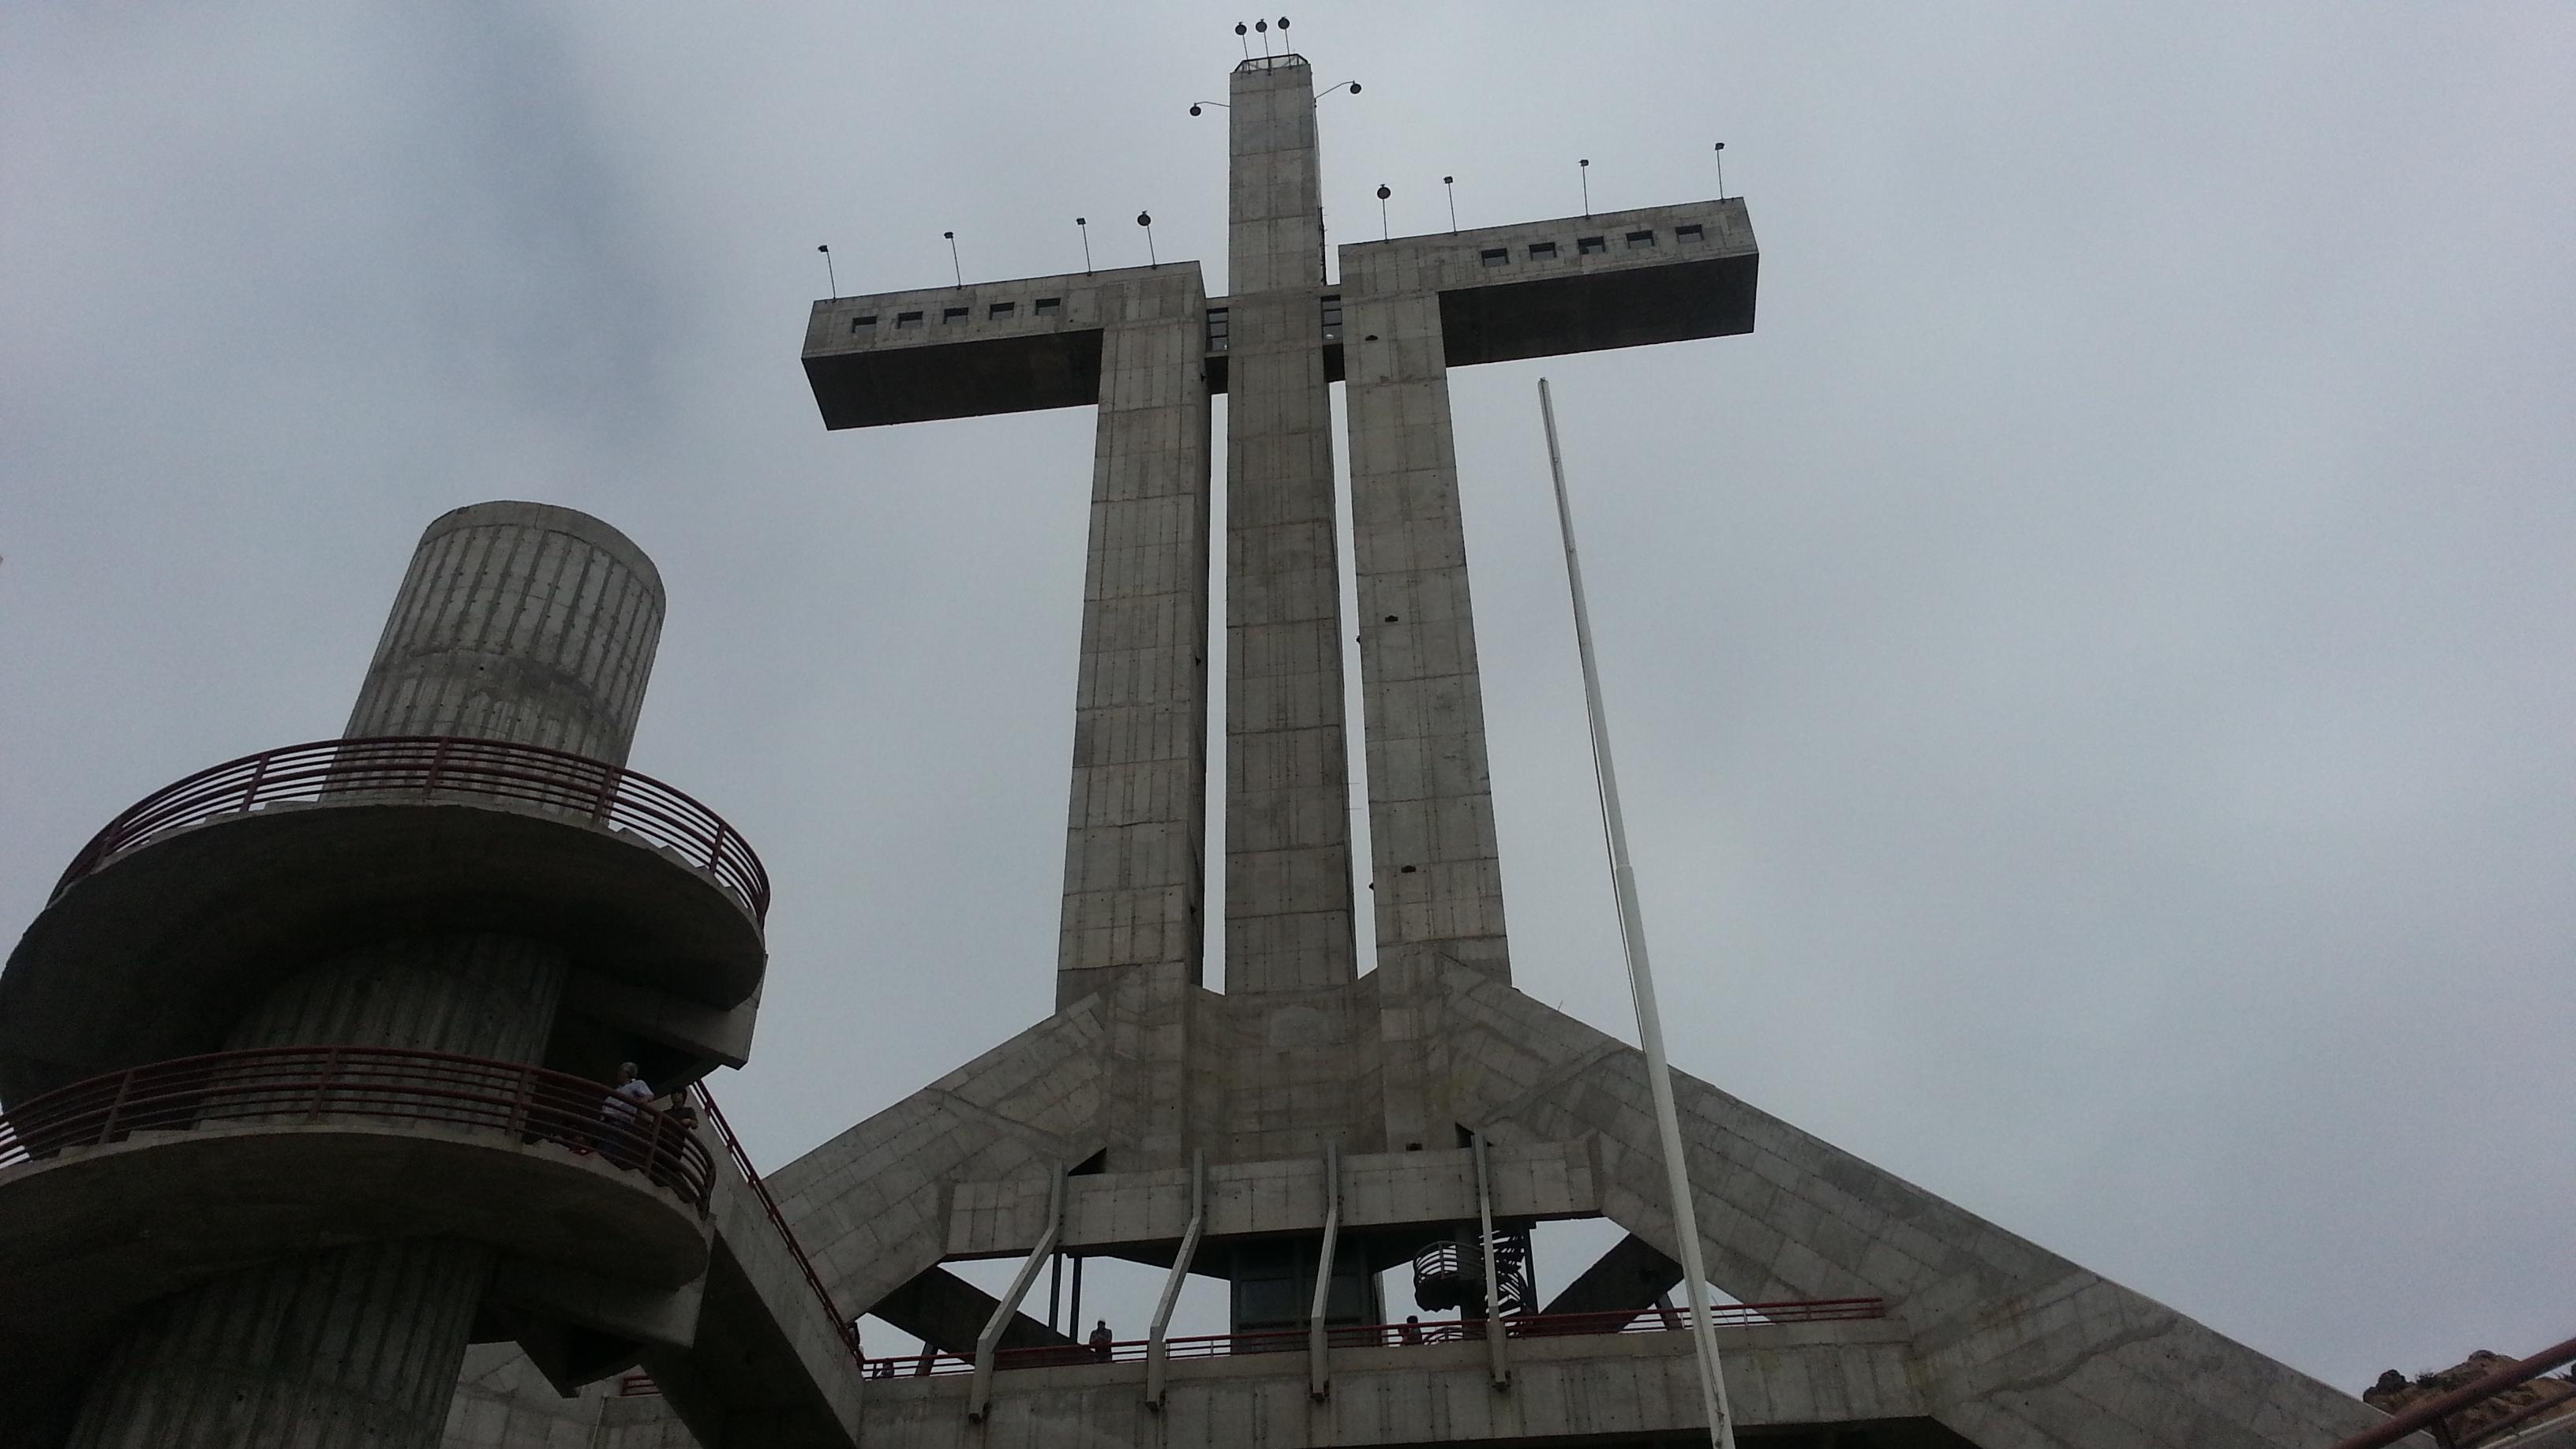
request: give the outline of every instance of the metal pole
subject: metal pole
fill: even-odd
[[[1719,1357],[1710,1320],[1705,1269],[1633,871],[1630,861],[1549,384],[1542,378],[1538,387],[1562,534],[1605,831],[1637,1021],[1662,1148],[1692,1330],[1712,1440],[1721,1449],[1734,1449],[1735,1443]]]

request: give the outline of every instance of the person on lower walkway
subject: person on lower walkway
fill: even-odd
[[[1109,1360],[1112,1355],[1113,1337],[1104,1319],[1099,1320],[1086,1341],[1093,1358],[1103,1361]]]

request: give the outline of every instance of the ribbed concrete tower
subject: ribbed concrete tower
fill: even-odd
[[[669,788],[623,771],[664,615],[663,589],[649,558],[604,522],[557,506],[499,501],[456,510],[431,524],[415,552],[341,741],[269,752],[174,787],[128,813],[82,856],[0,983],[13,1015],[0,1054],[16,1137],[60,1179],[123,1150],[138,1181],[233,1196],[246,1226],[230,1234],[214,1209],[150,1284],[143,1264],[118,1288],[142,1300],[109,1322],[67,1441],[77,1449],[283,1445],[401,1449],[435,1444],[469,1340],[517,1336],[568,1386],[635,1360],[637,1345],[564,1300],[602,1300],[598,1268],[677,1284],[704,1269],[706,1151],[650,1109],[607,1105],[617,1063],[636,1060],[664,1092],[739,1054],[758,971],[759,868],[729,829]],[[734,1013],[732,1041],[694,1040],[669,1024],[682,1003],[703,1023]],[[149,1128],[196,1155],[185,1165],[137,1150]],[[112,1093],[76,1079],[117,1067]],[[371,1180],[368,1152],[402,1160]]]
[[[476,1311],[493,1276],[495,1249],[463,1239],[401,1239],[286,1259],[204,1285],[161,1306],[127,1336],[90,1389],[71,1443],[77,1449],[138,1449],[165,1444],[406,1446],[435,1444]],[[570,510],[521,502],[461,508],[433,522],[420,542],[357,701],[346,736],[440,736],[550,745],[621,764],[630,744],[665,610],[659,576],[640,550],[605,523]],[[518,1063],[541,1062],[570,966],[564,947],[527,937],[489,933],[400,934],[308,966],[251,1003],[226,1035],[226,1050],[307,1045],[395,1046]]]

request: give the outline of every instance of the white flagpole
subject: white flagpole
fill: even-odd
[[[1602,812],[1632,994],[1665,1165],[1696,1354],[1712,1441],[1721,1449],[1735,1449],[1731,1418],[1709,1310],[1706,1276],[1642,920],[1626,838],[1549,384],[1539,381],[1542,412],[1562,534]]]

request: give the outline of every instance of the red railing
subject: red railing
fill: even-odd
[[[757,920],[765,918],[771,889],[763,866],[740,834],[697,800],[653,778],[580,755],[542,747],[470,738],[396,736],[319,741],[262,752],[212,767],[159,790],[120,814],[81,850],[54,889],[56,895],[118,854],[178,829],[280,803],[409,800],[437,797],[494,800],[535,806],[628,834],[677,855],[712,877]]]
[[[855,1320],[841,1313],[819,1275],[708,1089],[701,1083],[691,1088],[709,1124],[715,1129],[731,1161],[753,1193],[853,1358],[864,1372],[866,1360]]]
[[[2337,1442],[2331,1449],[2380,1449],[2425,1428],[2434,1428],[2445,1444],[2451,1442],[2445,1419],[2519,1385],[2576,1360],[2576,1338],[2572,1338],[2522,1360],[2502,1365],[2471,1383],[2400,1412],[2380,1426]],[[2458,1442],[2466,1445],[2484,1442],[2505,1424],[2490,1424]]]
[[[552,1141],[641,1173],[705,1213],[713,1174],[712,1157],[678,1119],[651,1106],[613,1097],[600,1082],[540,1068],[439,1052],[344,1046],[255,1049],[175,1059],[79,1082],[28,1101],[0,1117],[0,1170],[149,1133],[183,1132],[212,1123],[285,1125],[348,1121],[422,1123],[481,1132],[522,1142]]]
[[[1502,1319],[1506,1337],[1514,1339],[1671,1331],[1688,1327],[1685,1310],[1652,1308],[1594,1313],[1513,1316]],[[1716,1327],[1758,1327],[1810,1322],[1884,1319],[1885,1301],[1874,1297],[1711,1306],[1711,1322]],[[1484,1321],[1446,1319],[1426,1322],[1328,1327],[1326,1340],[1333,1347],[1388,1347],[1484,1339]],[[1300,1329],[1168,1338],[1166,1357],[1177,1359],[1304,1351],[1308,1345],[1308,1330]],[[997,1370],[1145,1360],[1149,1340],[1115,1341],[1104,1351],[1077,1344],[1003,1349],[996,1354]],[[940,1351],[930,1355],[926,1368],[921,1354],[868,1359],[865,1366],[873,1378],[971,1373],[972,1358]]]

